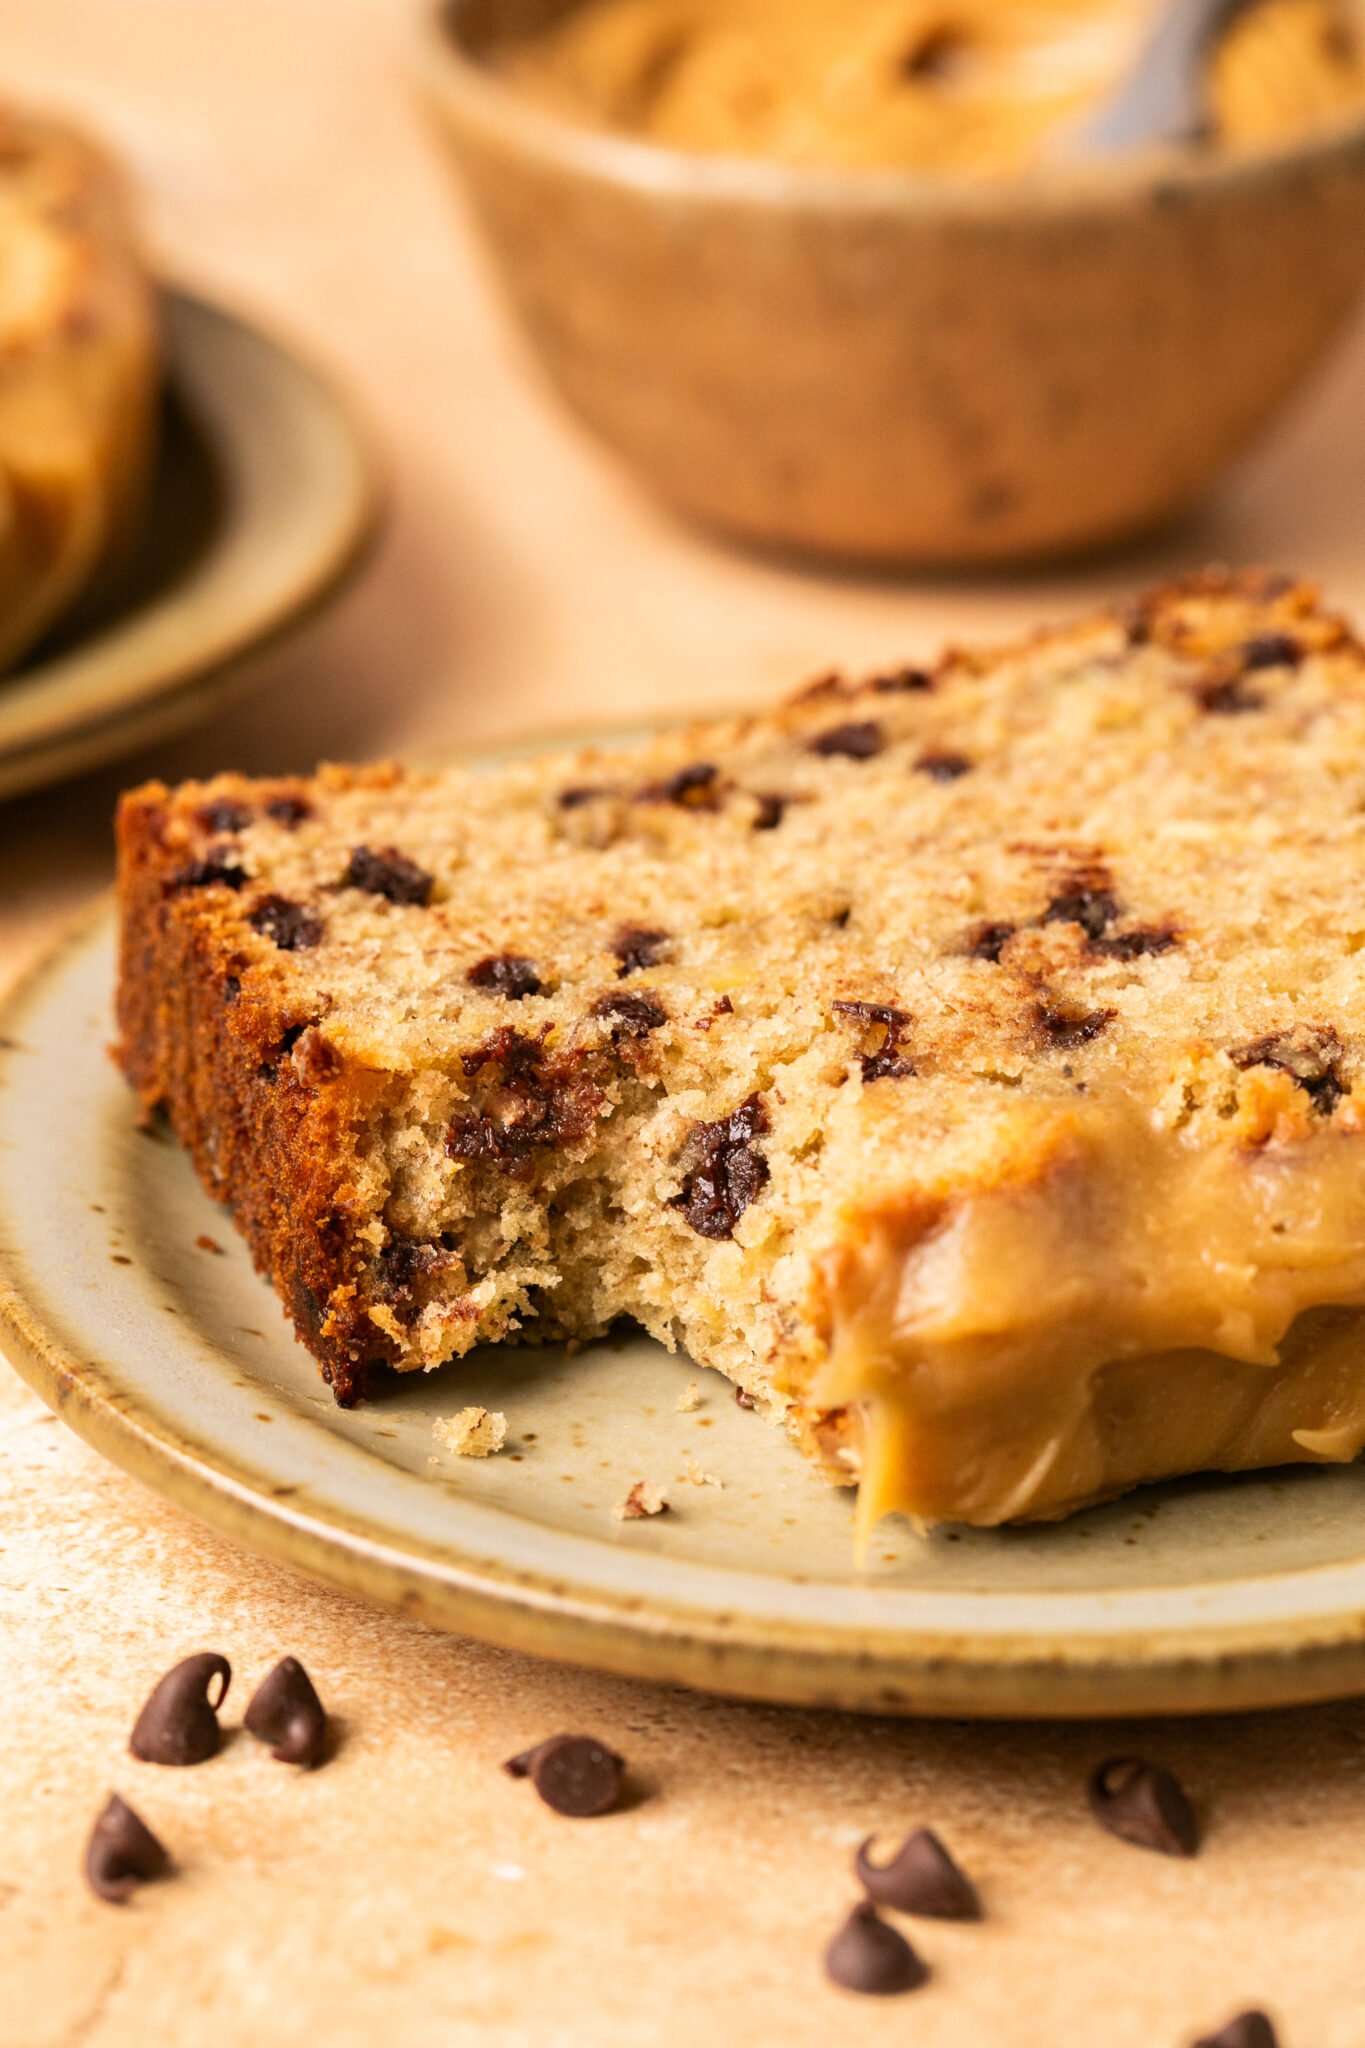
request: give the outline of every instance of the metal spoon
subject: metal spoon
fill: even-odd
[[[1089,157],[1153,144],[1191,142],[1203,139],[1209,131],[1210,115],[1207,87],[1207,58],[1214,41],[1252,0],[1167,0],[1136,64],[1112,99],[1067,138],[1067,155],[1072,158]]]

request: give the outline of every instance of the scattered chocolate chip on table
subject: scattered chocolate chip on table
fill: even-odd
[[[220,1653],[206,1652],[189,1656],[167,1672],[156,1685],[136,1721],[128,1744],[132,1754],[140,1760],[171,1766],[190,1766],[216,1756],[222,1742],[218,1714],[229,1688],[232,1667]],[[216,1682],[216,1696],[210,1696]]]
[[[876,1836],[867,1837],[856,1852],[855,1870],[871,1901],[910,1914],[949,1920],[979,1920],[983,1914],[977,1890],[933,1831],[921,1827],[908,1836],[888,1863],[873,1862],[871,1852]]]
[[[86,1849],[85,1872],[90,1887],[100,1899],[117,1904],[125,1904],[139,1884],[165,1875],[171,1867],[166,1849],[134,1810],[118,1795],[113,1793],[96,1820]]]
[[[825,1968],[830,1980],[844,1989],[869,1995],[893,1995],[916,1989],[927,1981],[931,1972],[908,1941],[879,1916],[873,1903],[865,1900],[856,1905],[825,1951]]]
[[[243,1722],[248,1732],[271,1745],[274,1759],[312,1770],[325,1758],[328,1725],[325,1709],[304,1666],[290,1654],[281,1659],[257,1688],[246,1710]]]
[[[1278,2038],[1269,2017],[1261,2010],[1248,2010],[1230,2021],[1214,2035],[1203,2037],[1194,2044],[1194,2048],[1278,2048]]]
[[[619,1801],[625,1774],[625,1760],[602,1743],[587,1735],[559,1734],[508,1760],[502,1768],[513,1778],[529,1778],[541,1799],[554,1811],[568,1817],[597,1817],[610,1811]]]
[[[1102,1762],[1091,1776],[1089,1791],[1091,1811],[1105,1829],[1131,1844],[1172,1856],[1191,1857],[1199,1851],[1199,1829],[1196,1815],[1179,1781],[1168,1770],[1133,1757],[1113,1757]]]

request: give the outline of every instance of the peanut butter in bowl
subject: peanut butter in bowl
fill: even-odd
[[[1365,0],[1234,0],[1162,125],[1118,120],[1182,23],[1165,0],[431,0],[430,100],[511,303],[542,366],[574,412],[672,507],[722,533],[768,549],[898,568],[1034,563],[1136,539],[1194,507],[1311,373],[1365,285]]]
[[[506,49],[502,61],[507,77],[563,116],[682,150],[849,168],[899,168],[973,175],[1009,175],[1047,160],[1066,131],[1110,96],[1133,64],[1160,8],[1158,0],[842,0],[591,0]],[[1365,105],[1365,13],[1355,0],[1255,0],[1232,19],[1210,56],[1209,96],[1212,136],[1231,148],[1277,145]]]

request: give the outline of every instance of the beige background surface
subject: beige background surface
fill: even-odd
[[[1365,1706],[1140,1731],[894,1724],[744,1707],[552,1670],[375,1615],[239,1555],[92,1458],[6,1373],[0,1389],[0,2048],[311,2042],[651,2048],[651,2044],[910,2040],[937,2048],[1176,2048],[1254,1998],[1277,2011],[1287,2048],[1365,2045]],[[346,375],[366,407],[395,476],[391,534],[365,582],[325,623],[264,668],[256,696],[193,735],[112,773],[0,809],[0,978],[108,875],[107,813],[123,780],[455,743],[547,726],[758,698],[824,665],[910,657],[948,634],[998,633],[1195,559],[1263,560],[1309,570],[1365,611],[1365,326],[1201,524],[1143,557],[1034,580],[925,585],[808,574],[722,552],[646,504],[543,401],[494,308],[404,81],[410,10],[398,0],[0,0],[0,79],[98,119],[141,171],[155,243],[169,269],[271,318]],[[344,1725],[337,1760],[303,1780],[240,1739],[213,1765],[178,1774],[132,1763],[123,1744],[144,1690],[174,1656],[211,1645],[238,1665],[231,1709],[283,1649],[301,1655]],[[983,1885],[987,1926],[921,1930],[936,1982],[909,2001],[857,2002],[822,1985],[819,1948],[854,1896],[847,1860],[862,1832],[938,1825]],[[1177,1766],[1209,1815],[1208,1849],[1193,1866],[1144,1855],[1098,1834],[1083,1810],[1087,1763],[1135,1742]],[[505,1754],[562,1725],[592,1728],[629,1754],[645,1795],[631,1810],[593,1824],[558,1821],[495,1768]],[[77,1871],[89,1819],[114,1784],[164,1833],[184,1873],[120,1913],[87,1897]]]

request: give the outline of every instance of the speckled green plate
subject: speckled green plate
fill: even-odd
[[[326,380],[265,333],[227,312],[182,293],[168,291],[163,301],[167,382],[158,464],[137,544],[94,607],[85,608],[0,681],[0,798],[43,785],[115,757],[204,715],[247,674],[246,660],[301,623],[338,590],[358,563],[376,524],[379,496],[373,460],[349,410]]]
[[[135,1130],[130,1097],[107,1056],[114,932],[106,914],[27,979],[0,1011],[0,1337],[18,1371],[95,1447],[234,1538],[305,1572],[455,1631],[604,1669],[780,1700],[896,1712],[1055,1715],[1225,1709],[1301,1701],[1365,1689],[1365,1469],[1312,1470],[1160,1488],[1053,1528],[1003,1533],[948,1532],[925,1542],[885,1524],[865,1573],[854,1568],[849,1498],[826,1489],[775,1430],[735,1405],[729,1386],[644,1340],[565,1351],[488,1350],[352,1413],[337,1411],[222,1212],[209,1201],[174,1143]],[[507,1451],[482,1463],[454,1458],[433,1436],[433,1422],[472,1402],[504,1410],[511,1426]],[[637,1479],[662,1488],[674,1511],[658,1520],[620,1524],[611,1510]],[[702,1405],[683,1413],[678,1398],[695,1379]]]

